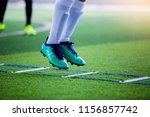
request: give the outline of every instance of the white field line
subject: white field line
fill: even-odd
[[[4,64],[5,63],[1,63],[0,66],[3,66]]]
[[[43,67],[41,68],[36,68],[28,70],[20,70],[12,73],[25,73],[35,71],[37,71],[49,69],[49,67]]]
[[[88,72],[86,73],[76,74],[64,76],[61,77],[63,78],[71,78],[81,76],[94,74],[97,74],[99,72]]]
[[[50,30],[50,28],[51,22],[45,21],[35,21],[35,23],[38,23],[44,25],[42,26],[34,29],[38,32],[42,32],[45,31]],[[22,29],[22,31],[10,32],[5,33],[5,32],[0,33],[0,37],[5,37],[14,36],[21,35],[25,35],[25,33]]]
[[[150,79],[150,76],[143,76],[145,77],[141,77],[132,79],[125,80],[120,82],[121,83],[128,83],[138,81],[143,80]]]

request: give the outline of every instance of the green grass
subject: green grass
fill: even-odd
[[[87,64],[83,67],[71,66],[70,64],[70,69],[81,70],[96,71],[116,73],[140,74],[145,76],[150,74],[149,72],[150,68],[150,25],[149,23],[150,17],[149,13],[135,13],[99,12],[99,13],[91,11],[92,12],[86,12],[82,18],[71,40],[76,43],[74,46],[79,55],[80,55],[85,59]],[[122,84],[110,82],[102,81],[82,80],[78,79],[63,79],[55,77],[42,77],[33,75],[0,73],[0,99],[47,99],[58,100],[56,99],[72,100],[81,99],[88,100],[118,99],[128,99],[135,100],[150,99],[150,86],[148,85],[126,84]],[[48,60],[41,55],[39,50],[46,37],[49,33],[49,31],[39,33],[35,36],[20,36],[4,37],[0,37],[0,63],[18,63],[23,64],[44,66],[48,66],[53,67],[49,64]],[[24,14],[21,13],[21,11],[12,10],[7,12],[6,19],[7,27],[6,32],[21,30],[22,30],[24,24],[21,21],[17,22],[18,19],[24,20]],[[36,10],[33,21],[37,18],[45,20],[50,20],[49,12],[40,11],[38,16],[38,14]],[[23,16],[20,19],[16,17],[13,19],[11,16],[12,13],[17,13]],[[119,77],[115,76],[111,76],[112,79],[118,79]],[[39,28],[40,24],[33,24]],[[55,72],[49,71],[47,73],[53,73]],[[46,15],[40,15],[40,14],[46,13]],[[17,28],[14,24],[18,24]],[[1,65],[0,69],[4,69]],[[149,79],[145,81],[150,82]],[[55,71],[56,75],[58,73]]]

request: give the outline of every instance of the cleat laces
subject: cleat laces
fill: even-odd
[[[57,57],[59,60],[63,60],[63,55],[61,47],[59,44],[55,44],[50,46],[52,47],[54,53]]]
[[[61,42],[61,44],[64,44],[67,48],[67,49],[73,53],[74,55],[78,56],[76,52],[75,51],[72,46],[74,43],[72,42]]]

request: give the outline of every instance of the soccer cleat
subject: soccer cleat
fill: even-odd
[[[73,65],[74,64],[78,66],[82,66],[85,65],[85,61],[79,56],[77,54],[73,48],[72,45],[74,43],[70,42],[66,41],[68,42],[62,42],[60,43],[62,48],[63,54],[65,59]]]
[[[5,24],[1,23],[0,24],[0,31],[3,31],[5,28]]]
[[[27,35],[36,35],[36,32],[32,26],[33,25],[26,25],[24,30]]]
[[[44,43],[41,48],[41,53],[43,53],[43,55],[47,57],[50,63],[54,66],[58,67],[60,69],[68,69],[69,67],[67,63],[63,58],[63,55],[62,50],[60,44],[46,44]]]

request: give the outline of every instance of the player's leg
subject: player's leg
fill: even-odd
[[[32,0],[25,0],[26,6],[25,5],[26,9],[25,7],[26,13],[26,25],[30,25],[31,24],[32,10]]]
[[[70,9],[74,1],[75,0],[56,0],[55,5],[55,6],[52,18],[52,22],[50,34],[47,41],[48,44],[58,44],[59,42],[59,40],[65,25],[67,20],[69,16]]]
[[[26,19],[25,32],[27,35],[35,35],[36,33],[36,32],[31,24],[33,23],[31,23],[32,19],[32,0],[25,0],[25,5],[26,3],[25,7],[26,15]]]
[[[5,29],[5,24],[3,22],[6,9],[8,1],[9,0],[0,0],[0,31],[1,31]]]
[[[41,48],[41,52],[48,58],[49,62],[55,66],[59,67],[60,68],[66,68],[66,69],[68,68],[68,64],[67,63],[63,58],[62,48],[61,47],[58,41],[59,41],[61,35],[64,27],[69,16],[70,7],[72,6],[73,2],[73,0],[56,0],[55,2],[54,13],[53,11],[52,22],[50,34],[45,42],[42,46]]]
[[[64,56],[67,60],[73,64],[75,64],[79,66],[81,65],[85,65],[85,61],[79,56],[77,54],[74,49],[73,50],[72,43],[70,41],[70,37],[71,37],[78,23],[83,11],[83,9],[85,5],[85,0],[75,0],[75,2],[73,4],[71,9],[70,10],[70,14],[68,18],[67,22],[65,26],[60,40],[59,40],[61,43],[62,48]]]

